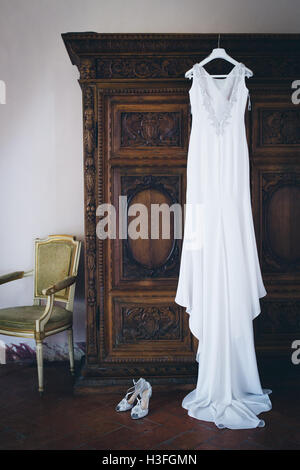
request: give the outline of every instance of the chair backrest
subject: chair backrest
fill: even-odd
[[[80,254],[81,242],[75,240],[75,237],[67,235],[51,235],[44,239],[35,239],[35,258],[34,281],[34,302],[47,297],[42,294],[42,290],[49,287],[57,282],[62,280],[66,277],[77,274]],[[59,292],[55,296],[55,300],[66,303],[66,308],[73,311],[73,307],[75,288],[75,283],[73,285]]]

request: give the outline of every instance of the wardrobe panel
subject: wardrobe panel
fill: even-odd
[[[173,96],[160,94],[153,94],[150,92],[148,96],[146,89],[144,95],[136,94],[132,94],[132,89],[130,95],[125,96],[119,95],[115,95],[109,99],[109,107],[110,121],[109,125],[110,135],[110,142],[109,159],[119,158],[138,159],[151,158],[154,164],[157,159],[162,158],[164,159],[185,158],[188,144],[188,122],[189,104],[185,95],[177,95],[175,91]]]
[[[153,360],[174,361],[174,357],[182,360],[187,359],[191,360],[193,353],[193,341],[192,336],[189,330],[187,318],[184,314],[184,309],[176,304],[172,296],[166,294],[159,296],[157,290],[153,296],[145,295],[138,297],[132,292],[127,292],[124,296],[111,294],[109,297],[109,303],[112,307],[107,309],[108,316],[111,314],[112,334],[111,342],[106,360],[120,360],[123,358],[134,360],[145,361]]]
[[[261,97],[256,100],[253,105],[253,151],[255,156],[269,156],[273,158],[282,157],[296,156],[300,159],[300,110],[291,100],[290,89],[284,89],[281,94],[277,93],[272,93],[267,102],[266,97]]]
[[[180,261],[181,235],[183,228],[183,211],[186,185],[185,168],[179,167],[172,169],[159,168],[146,166],[135,168],[125,166],[112,169],[111,188],[112,200],[116,209],[117,233],[122,233],[123,238],[117,237],[111,242],[112,278],[112,288],[137,288],[146,287],[150,289],[161,288],[166,285],[176,287]],[[137,238],[139,228],[137,219],[142,217],[145,221],[144,228],[140,238],[133,239],[132,234]],[[151,210],[153,215],[151,224]],[[164,214],[163,223],[161,214]]]
[[[263,196],[262,215],[262,223],[263,231],[262,235],[263,253],[262,261],[264,273],[276,273],[280,274],[286,278],[292,280],[296,277],[300,280],[300,246],[299,242],[300,236],[300,173],[288,168],[279,170],[272,170],[261,172],[261,180]]]
[[[292,283],[300,281],[300,251],[299,247],[300,227],[300,209],[299,205],[300,195],[300,166],[295,164],[268,165],[256,162],[252,169],[253,198],[257,244],[264,276],[267,281],[272,279],[272,285],[276,282]]]
[[[300,305],[300,299],[296,299],[290,300],[281,294],[281,298],[270,297],[262,301],[262,309],[261,313],[255,322],[255,327],[256,347],[262,352],[278,356],[282,355],[287,357],[287,367],[289,366],[290,356],[292,352],[292,343],[300,337],[300,323],[299,319]]]

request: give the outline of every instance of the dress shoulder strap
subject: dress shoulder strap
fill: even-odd
[[[253,72],[252,72],[242,63],[240,63],[240,69],[239,67],[240,73],[242,73],[245,78],[249,78],[253,76]],[[248,103],[248,109],[250,112],[251,108],[251,104],[250,93],[248,89],[248,97],[247,95]]]
[[[187,78],[192,79],[194,75],[195,67],[195,63],[192,68],[188,70],[185,74],[185,78]]]
[[[253,76],[253,72],[248,69],[245,65],[244,63],[240,62],[240,66],[239,69],[240,73],[244,75],[245,77],[249,78]]]

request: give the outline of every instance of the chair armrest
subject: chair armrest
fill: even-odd
[[[66,278],[47,288],[42,290],[43,295],[45,295],[47,296],[55,294],[55,293],[68,287],[74,283],[75,283],[76,279],[77,279],[77,275],[72,276],[66,277]]]
[[[0,276],[0,285],[10,282],[15,280],[20,279],[24,277],[24,271],[17,271],[15,272],[14,272]]]
[[[36,327],[35,338],[39,338],[43,337],[44,333],[44,329],[46,324],[49,320],[52,314],[54,302],[55,293],[66,288],[75,283],[76,279],[77,279],[77,275],[73,275],[75,276],[70,276],[45,289],[41,290],[43,295],[47,296],[47,304],[44,312],[40,318],[36,320]]]

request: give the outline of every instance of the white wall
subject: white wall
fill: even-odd
[[[61,38],[61,32],[88,31],[119,33],[123,32],[170,33],[243,33],[272,32],[277,33],[298,32],[300,25],[300,0],[111,0],[0,0],[0,79],[5,81],[7,89],[6,105],[0,104],[0,274],[20,269],[31,269],[33,260],[33,239],[53,233],[67,233],[76,235],[81,240],[83,236],[83,182],[82,149],[81,93],[77,80],[78,76],[77,69],[72,66]],[[32,279],[28,278],[0,287],[0,307],[30,304],[32,297]],[[77,288],[75,308],[75,341],[84,341],[84,327],[83,278]],[[52,339],[56,343],[64,344],[66,339],[63,333]],[[17,339],[1,336],[2,340],[8,343],[17,343]],[[28,340],[20,341],[30,344]]]

